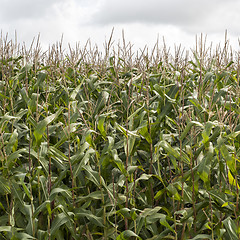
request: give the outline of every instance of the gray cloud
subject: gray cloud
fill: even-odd
[[[0,20],[2,21],[9,22],[18,21],[16,20],[31,19],[42,18],[51,13],[50,12],[50,11],[54,5],[55,4],[65,0],[50,0],[52,1],[46,0],[1,0],[0,3],[1,4],[0,11]]]
[[[192,32],[201,31],[217,31],[231,27],[233,27],[236,31],[239,27],[231,20],[235,18],[235,22],[240,22],[240,16],[236,9],[240,9],[240,2],[236,0],[227,0],[229,1],[221,0],[167,0],[147,0],[131,0],[133,1],[125,0],[105,0],[96,14],[92,18],[90,24],[105,25],[124,23],[136,23],[159,24],[167,24],[177,26],[186,31]]]
[[[229,34],[233,37],[236,46],[239,47],[237,39],[240,33],[240,29],[238,25],[240,21],[240,15],[238,12],[240,8],[240,0],[134,0],[0,0],[0,30],[3,30],[3,34],[8,33],[9,37],[13,37],[16,29],[19,41],[29,42],[40,33],[42,44],[47,47],[52,43],[59,41],[63,33],[64,35],[64,41],[74,43],[79,41],[84,44],[89,37],[92,42],[101,45],[108,39],[114,26],[114,34],[113,38],[116,42],[122,38],[122,30],[124,30],[126,39],[134,43],[136,47],[154,44],[158,36],[164,36],[167,41],[167,44],[182,43],[187,46],[195,43],[195,36],[199,33],[207,34],[211,41],[219,42],[224,36],[225,29],[228,29]]]

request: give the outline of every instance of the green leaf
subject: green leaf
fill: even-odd
[[[226,138],[235,139],[240,133],[240,131],[235,131],[237,132],[233,132],[226,136]]]
[[[51,225],[51,229],[50,231],[51,235],[55,235],[57,231],[58,231],[60,227],[68,222],[69,222],[69,218],[66,214],[62,212],[63,213],[58,214],[54,219]]]
[[[142,216],[140,217],[145,217],[150,216],[158,212],[163,208],[161,207],[156,207],[154,208],[146,208],[142,211],[140,215]]]
[[[3,98],[10,100],[10,97],[6,96],[1,93],[0,92],[0,97]]]
[[[106,132],[104,126],[104,124],[106,116],[101,115],[99,118],[98,123],[98,128],[100,132],[103,136],[105,139],[106,135]]]
[[[20,93],[25,103],[28,105],[28,104],[30,101],[30,100],[26,91],[26,88],[22,88],[20,91]]]
[[[93,182],[96,186],[100,187],[100,178],[102,182],[103,181],[104,181],[102,177],[98,175],[100,174],[99,173],[95,171],[88,165],[87,165],[83,167],[84,171],[85,169],[89,180]]]
[[[0,226],[0,232],[11,232],[12,231],[12,227],[10,226]]]
[[[180,201],[181,201],[182,198],[178,192],[176,188],[173,184],[169,184],[166,189],[173,195],[175,200]]]
[[[36,238],[26,233],[18,232],[14,234],[16,235],[15,236],[19,239],[23,240],[36,239]]]
[[[50,146],[48,150],[49,155],[54,159],[55,159],[56,162],[59,168],[60,167],[62,169],[64,169],[64,163],[68,162],[68,157],[63,153],[59,150],[53,146]]]
[[[12,186],[12,188],[14,193],[16,197],[20,202],[22,206],[24,206],[24,202],[22,196],[21,197],[21,192],[19,186],[15,183],[13,181]]]
[[[131,210],[127,208],[121,208],[120,210],[116,211],[116,213],[121,215],[125,217],[123,218],[131,218],[130,212]]]
[[[126,129],[117,123],[115,121],[115,127],[121,132],[126,136],[124,137],[128,137],[130,134],[130,136],[139,137],[140,139],[140,137],[137,133],[137,131],[131,131]]]
[[[109,93],[106,91],[102,91],[99,95],[97,101],[96,106],[94,110],[93,117],[97,116],[96,115],[97,113],[98,115],[100,111],[105,107],[106,107],[107,102],[109,97]]]
[[[160,190],[159,190],[154,197],[154,199],[158,200],[164,193],[165,191],[166,193],[166,189],[165,188]]]
[[[47,204],[49,208],[49,205],[50,207],[51,201],[49,200],[44,201],[39,207],[38,205],[38,208],[34,211],[33,218],[35,218],[42,212],[46,209],[47,211]]]
[[[145,101],[142,106],[139,108],[126,119],[129,120],[134,119],[139,112],[145,107]]]
[[[38,145],[40,145],[40,142],[47,126],[48,125],[56,119],[61,113],[62,112],[62,108],[60,108],[56,113],[49,116],[44,119],[38,123],[36,128],[33,134],[34,134],[34,136]]]
[[[86,210],[81,208],[77,210],[76,217],[78,218],[82,218],[86,217],[93,225],[101,227],[104,227],[103,220],[103,218],[95,216],[90,210]]]
[[[75,99],[77,95],[80,90],[81,86],[81,84],[77,86],[72,92],[70,96],[71,99],[74,100],[75,100]]]
[[[160,223],[164,226],[166,227],[174,233],[175,233],[175,231],[169,224],[166,220],[166,215],[165,215],[160,219]]]
[[[211,161],[213,158],[214,151],[212,143],[210,142],[208,149],[208,152],[203,158],[198,166],[198,170],[197,170],[200,177],[204,182],[205,184],[209,182],[210,171],[211,167]]]
[[[164,140],[162,140],[159,145],[161,147],[168,153],[174,156],[175,158],[180,159],[180,155],[178,151],[173,148],[172,148],[170,144]]]
[[[21,149],[20,149],[14,152],[8,156],[7,161],[7,167],[10,166],[11,163],[15,160],[22,156],[22,153],[26,153],[27,151],[27,149],[25,148]]]
[[[236,174],[235,161],[234,159],[229,152],[225,144],[222,144],[220,148],[221,153],[223,157],[226,161],[227,165],[232,172],[232,173]]]
[[[224,193],[213,190],[210,190],[209,192],[210,194],[217,203],[221,206],[225,203],[227,202],[226,197]]]
[[[154,175],[150,174],[146,174],[145,173],[141,174],[141,176],[137,179],[135,180],[135,184],[136,184],[141,180],[148,180]]]
[[[32,198],[30,191],[22,180],[21,179],[21,184],[24,190],[24,191],[28,197],[30,201]]]
[[[110,152],[113,158],[113,160],[112,160],[117,166],[122,173],[126,176],[127,173],[124,165],[121,159],[119,158],[118,153],[116,149],[112,149],[114,150],[110,150],[112,151]]]
[[[237,227],[234,221],[229,217],[227,217],[224,221],[223,219],[223,223],[227,231],[227,233],[229,237],[229,238],[226,239],[233,240],[238,240],[239,238],[237,234]],[[224,235],[226,235],[225,233]]]
[[[203,141],[204,144],[208,142],[209,140],[209,136],[211,132],[213,126],[214,126],[212,122],[207,122],[202,133]]]
[[[11,120],[15,120],[19,119],[19,117],[11,116],[10,117],[9,113],[7,113],[3,116],[0,116],[1,121],[0,122],[0,128],[2,128],[5,122],[6,123],[7,123]],[[2,130],[4,130],[3,128]]]
[[[71,155],[71,160],[72,164],[78,163],[85,155],[85,151],[88,149],[90,149],[90,147],[89,143],[86,142],[80,146],[78,151],[72,156]]]
[[[170,113],[173,107],[174,102],[175,104],[175,100],[177,97],[179,92],[179,88],[178,84],[174,85],[170,88],[170,89],[167,94],[168,95],[166,103],[164,106],[162,106],[161,112],[158,117],[158,121],[161,122],[161,121],[164,117]],[[168,100],[169,98],[170,100],[170,101]]]
[[[85,201],[90,199],[93,200],[101,200],[102,198],[102,192],[100,191],[95,191],[93,192],[92,192],[86,196],[79,196],[76,202],[85,202]]]
[[[196,121],[192,121],[188,122],[188,123],[181,135],[180,139],[183,140],[189,132],[191,130],[192,126],[198,126],[202,128],[203,128],[203,125],[200,123]]]
[[[139,129],[138,132],[146,139],[149,144],[152,144],[152,140],[148,130],[147,121],[143,121],[144,123],[143,127],[141,123],[141,128],[137,128]]]
[[[72,196],[70,191],[62,188],[54,188],[51,192],[49,197],[50,201],[53,201],[55,199],[56,195],[60,193],[66,196],[68,198],[66,199],[71,199]]]
[[[8,232],[13,234],[13,237],[11,239],[17,240],[19,239],[24,240],[35,239],[37,238],[35,238],[30,235],[26,233],[21,232],[17,232],[17,231],[21,231],[24,229],[18,228],[17,228],[9,226],[0,226],[0,232]]]
[[[9,141],[6,147],[7,154],[12,153],[10,152],[15,152],[17,150],[18,142],[18,134],[17,129],[15,129],[11,136]]]
[[[140,237],[132,231],[130,230],[126,230],[119,235],[118,236],[116,239],[117,240],[126,240],[132,237],[138,237],[136,238],[140,239]]]
[[[189,97],[189,100],[197,109],[198,110],[202,112],[204,111],[203,107],[202,106],[199,102],[198,99],[197,99],[194,97]]]
[[[0,192],[3,194],[10,194],[11,192],[10,187],[9,183],[10,184],[8,180],[2,176],[0,176]]]
[[[131,135],[129,136],[128,137],[124,139],[124,148],[126,156],[128,156],[132,155],[132,153],[133,151],[136,138],[136,137]]]
[[[228,171],[228,175],[229,183],[233,186],[238,188],[239,190],[239,186],[238,183],[237,183],[235,178],[232,176],[231,171]]]
[[[77,168],[74,168],[73,173],[74,177],[76,177],[82,169],[88,162],[92,154],[96,152],[95,151],[93,148],[89,148],[86,152],[83,158],[80,163],[75,167]]]
[[[34,86],[35,89],[37,89],[37,87],[41,86],[44,82],[44,81],[47,77],[47,73],[43,72],[39,72],[37,77],[37,81],[35,85]]]
[[[190,239],[193,240],[199,240],[206,239],[204,240],[211,239],[212,239],[212,236],[211,235],[203,234],[199,234],[197,235],[193,238]],[[190,240],[189,238],[188,240]]]

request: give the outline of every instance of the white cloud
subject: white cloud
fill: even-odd
[[[45,49],[50,45],[61,39],[62,33],[64,36],[64,41],[66,48],[68,42],[73,45],[78,41],[82,47],[89,38],[93,44],[97,43],[101,50],[105,41],[108,41],[112,28],[115,27],[113,38],[116,44],[121,41],[123,29],[125,33],[126,41],[130,41],[134,44],[135,48],[142,48],[147,45],[151,48],[156,43],[158,35],[161,45],[163,35],[167,45],[173,47],[174,43],[178,45],[181,44],[187,48],[194,47],[196,34],[208,34],[209,43],[223,41],[225,29],[229,29],[229,37],[236,48],[238,48],[237,39],[240,33],[238,25],[240,21],[240,15],[237,13],[240,8],[240,1],[236,0],[230,0],[226,1],[222,0],[169,0],[165,1],[161,0],[96,0],[8,0],[0,0],[0,28],[4,34],[8,32],[10,37],[14,38],[14,31],[17,31],[19,42],[24,41],[29,44],[40,32],[40,39],[42,44]]]
[[[232,29],[236,34],[240,34],[240,30],[237,23],[240,22],[240,16],[238,12],[240,8],[240,2],[236,0],[230,0],[226,1],[222,0],[203,0],[199,1],[189,0],[170,0],[166,1],[162,0],[150,0],[146,1],[132,0],[133,1],[125,0],[105,0],[99,10],[91,21],[93,24],[102,25],[107,25],[123,23],[144,23],[156,25],[163,24],[173,25],[191,33],[202,32],[211,33],[209,32],[224,31],[226,29]]]

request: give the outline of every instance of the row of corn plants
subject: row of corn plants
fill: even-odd
[[[177,47],[173,54],[165,46],[161,48],[156,44],[152,51],[145,49],[133,52],[132,45],[124,40],[122,45],[115,46],[108,42],[104,54],[88,42],[82,49],[77,45],[75,49],[64,50],[61,42],[54,45],[46,52],[42,52],[39,40],[29,48],[2,37],[0,43],[0,239],[88,239],[146,239],[150,240],[173,239],[240,239],[239,212],[239,176],[240,116],[239,55],[230,49],[227,40],[223,47],[207,48],[201,38],[197,43],[195,48],[189,52]]]

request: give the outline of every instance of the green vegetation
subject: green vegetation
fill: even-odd
[[[42,52],[39,43],[29,49],[2,38],[0,44],[0,239],[90,239],[146,239],[150,240],[171,239],[240,239],[239,212],[240,98],[239,72],[240,68],[238,53],[232,52],[227,43],[221,48],[206,48],[201,39],[191,53],[182,51],[180,47],[175,49],[175,54],[171,55],[166,47],[160,48],[156,45],[151,53],[147,48],[134,53],[131,44],[127,44],[123,40],[123,46],[113,46],[110,40],[103,55],[95,47],[91,47],[89,42],[84,48],[77,47],[64,52],[61,43],[57,43],[46,52]]]

